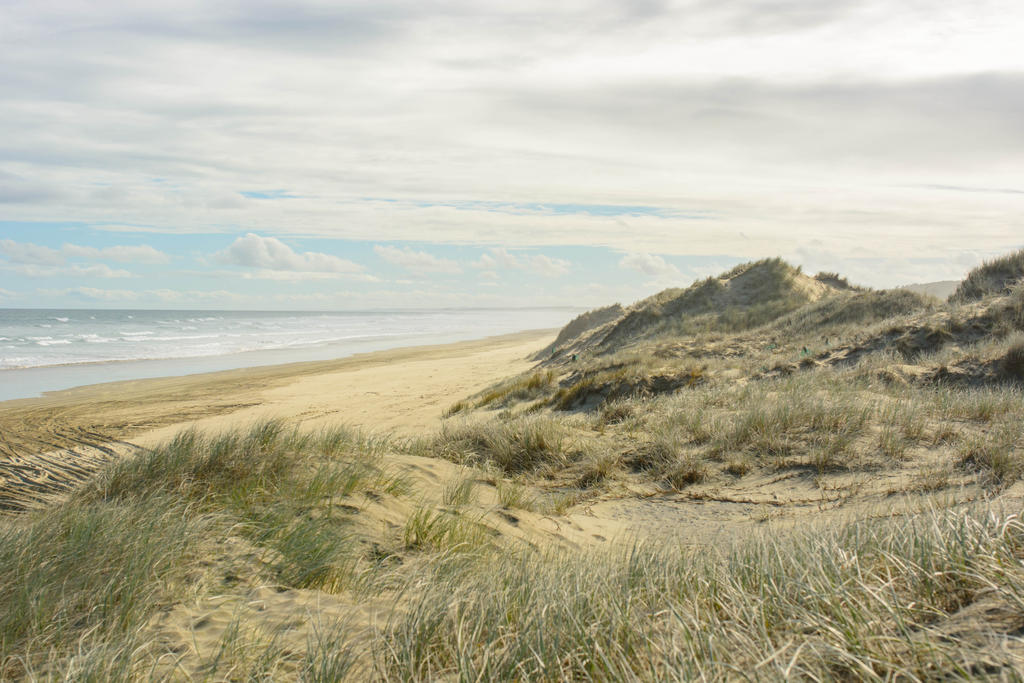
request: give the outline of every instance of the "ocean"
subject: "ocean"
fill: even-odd
[[[178,375],[289,362],[332,359],[364,352],[409,346],[447,343],[534,329],[559,328],[582,311],[574,308],[539,308],[535,309],[448,309],[405,311],[324,312],[0,309],[0,400],[33,397],[45,392],[107,381]]]

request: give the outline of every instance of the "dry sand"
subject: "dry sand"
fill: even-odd
[[[85,479],[107,460],[132,451],[135,446],[150,447],[188,426],[218,431],[266,418],[284,418],[306,427],[338,422],[371,430],[413,435],[439,428],[443,410],[458,400],[533,365],[526,357],[552,340],[556,331],[531,331],[439,346],[414,347],[363,354],[336,360],[298,363],[165,378],[107,383],[54,392],[40,398],[0,402],[0,510],[15,511],[43,504]]]

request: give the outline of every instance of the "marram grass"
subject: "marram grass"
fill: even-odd
[[[638,543],[621,550],[587,552],[524,552],[495,561],[489,554],[470,564],[464,556],[434,564],[427,577],[415,577],[419,587],[376,645],[380,677],[397,680],[904,680],[1020,680],[1024,673],[1024,644],[1019,631],[1024,622],[1024,524],[1017,515],[978,510],[970,513],[938,512],[891,521],[812,529],[781,539],[769,536],[739,544],[718,556],[663,543]],[[958,628],[971,630],[970,637],[957,637]]]

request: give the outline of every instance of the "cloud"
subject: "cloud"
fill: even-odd
[[[38,265],[62,265],[65,261],[65,257],[58,251],[45,246],[28,243],[21,243],[8,239],[0,240],[0,250],[12,263]]]
[[[79,287],[56,290],[40,290],[41,293],[50,296],[60,296],[64,297],[68,296],[92,301],[117,302],[135,301],[140,297],[140,293],[132,290],[118,290],[104,289],[83,286]]]
[[[564,275],[570,271],[571,263],[567,260],[549,257],[543,254],[517,256],[509,252],[504,248],[491,248],[470,265],[474,268],[485,271],[480,277],[497,278],[497,269],[520,270],[527,270],[546,277],[556,277]],[[486,275],[487,271],[491,275]]]
[[[505,248],[497,248],[490,251],[498,267],[512,269],[521,268],[522,265],[518,258],[511,254]]]
[[[247,271],[240,274],[243,279],[255,280],[267,280],[288,282],[293,281],[332,280],[343,278],[347,280],[365,282],[379,282],[380,279],[367,273],[306,272],[261,269],[253,271]],[[239,273],[230,273],[230,277],[238,277]]]
[[[681,273],[677,267],[667,262],[661,256],[644,253],[632,253],[624,256],[619,263],[620,267],[637,271],[651,277],[663,277],[670,276],[681,277]]]
[[[297,253],[277,238],[265,237],[249,232],[243,237],[238,238],[226,249],[214,255],[214,259],[225,264],[266,270],[299,273],[311,273],[356,274],[364,270],[362,266],[351,261],[327,254],[315,252]]]
[[[27,180],[17,175],[0,170],[0,204],[20,204],[51,201],[60,197],[60,193],[44,184]]]
[[[1024,4],[1010,0],[951,0],[940,13],[931,3],[876,0],[667,0],[497,3],[390,0],[327,3],[311,0],[176,4],[40,1],[0,4],[0,93],[0,199],[8,221],[76,221],[138,231],[235,235],[239,229],[288,241],[287,234],[388,243],[490,245],[499,237],[515,267],[490,251],[475,264],[482,272],[526,267],[525,249],[588,244],[625,252],[760,257],[791,250],[817,236],[831,241],[838,252],[860,243],[880,257],[952,254],[979,241],[996,250],[1017,240],[1024,195],[940,192],[926,187],[1012,188],[1024,174],[1024,52],[1018,48]],[[663,215],[630,218],[625,231],[609,216],[544,212],[523,206],[600,204],[660,207]],[[290,188],[295,198],[278,202],[245,200],[239,188]],[[304,265],[254,267],[280,273],[312,272]],[[46,253],[20,257],[45,266]]]
[[[56,266],[47,266],[34,264],[12,263],[10,264],[0,264],[0,268],[14,272],[27,277],[39,278],[52,277],[86,277],[109,278],[127,278],[134,277],[132,273],[123,269],[113,269],[105,264],[91,264],[87,265],[75,264]]]
[[[100,248],[65,243],[59,250],[41,245],[6,240],[0,240],[0,250],[11,263],[38,266],[60,266],[66,264],[68,259],[103,260],[131,263],[159,264],[168,262],[170,257],[149,245],[131,246],[115,246]],[[64,270],[78,274],[91,274],[106,273],[102,277],[124,277],[128,275],[111,275],[110,272],[126,273],[126,271],[114,271],[108,268],[76,267]]]
[[[471,264],[471,267],[484,270],[494,270],[499,268],[510,269],[518,269],[523,268],[524,264],[515,256],[511,254],[504,248],[492,248],[488,251],[481,255],[479,259]]]
[[[168,263],[170,259],[168,255],[148,245],[130,246],[115,246],[100,248],[70,244],[64,244],[61,249],[62,253],[72,258],[81,258],[93,260],[107,260],[125,263],[163,264]]]
[[[224,290],[207,291],[201,290],[174,290],[165,288],[142,290],[107,289],[83,286],[60,289],[37,289],[38,294],[49,297],[68,297],[96,302],[115,303],[131,302],[136,303],[156,302],[169,303],[192,303],[198,301],[212,302],[223,305],[234,303],[253,303],[253,298]]]
[[[498,267],[496,259],[488,253],[484,253],[478,260],[470,264],[472,268],[481,269],[491,271]]]
[[[420,251],[414,251],[408,248],[400,249],[395,247],[383,245],[376,245],[373,250],[377,255],[389,263],[396,265],[417,274],[437,273],[442,274],[457,274],[462,272],[461,267],[454,261],[448,259],[440,258],[428,253]]]
[[[527,260],[528,266],[531,270],[546,277],[557,277],[565,275],[570,271],[571,263],[567,260],[556,258],[552,258],[542,254],[538,254],[531,257]]]

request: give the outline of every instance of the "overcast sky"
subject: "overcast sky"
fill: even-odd
[[[269,0],[146,2],[6,0],[0,6],[0,306],[48,306],[332,308],[625,303],[669,285],[681,286],[749,259],[780,255],[810,271],[830,270],[875,287],[958,278],[981,260],[1024,245],[1024,5],[1018,0],[774,0],[435,2],[430,0],[287,2]]]

